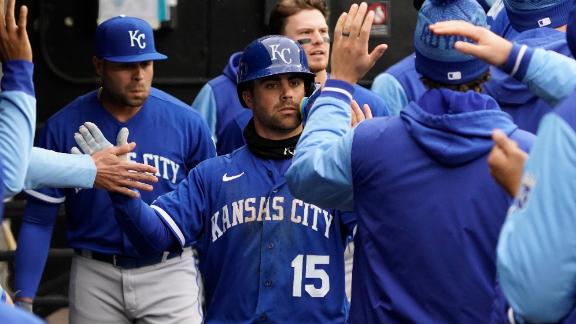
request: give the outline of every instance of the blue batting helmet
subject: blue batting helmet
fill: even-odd
[[[315,76],[309,69],[308,64],[304,50],[298,43],[284,36],[273,35],[263,37],[256,40],[249,44],[245,49],[239,63],[239,69],[237,77],[237,90],[240,101],[245,106],[242,96],[242,92],[247,84],[252,81],[266,77],[280,74],[291,73],[300,74],[303,78],[305,82],[305,90],[307,96],[311,95],[315,88],[314,78]]]

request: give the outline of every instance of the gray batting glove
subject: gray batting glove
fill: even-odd
[[[91,155],[99,151],[109,148],[113,146],[104,136],[98,127],[94,123],[86,122],[81,126],[79,128],[79,132],[74,135],[75,140],[80,148],[74,147],[70,150],[72,154],[82,154],[82,153]],[[128,143],[129,130],[124,126],[119,132],[117,136],[117,145],[120,146]],[[127,156],[122,156],[121,158],[127,159]]]

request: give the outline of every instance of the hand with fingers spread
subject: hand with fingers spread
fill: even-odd
[[[387,44],[380,44],[370,53],[368,50],[368,44],[370,32],[375,12],[367,10],[367,4],[363,2],[360,6],[353,4],[348,12],[342,14],[339,18],[334,31],[334,41],[332,46],[331,69],[331,78],[345,81],[349,83],[354,84],[367,73],[384,53],[387,48]]]
[[[153,187],[146,183],[154,183],[159,180],[153,174],[157,172],[156,168],[145,164],[136,163],[120,159],[119,156],[125,155],[133,150],[136,145],[134,142],[116,147],[111,147],[95,153],[92,156],[97,168],[97,173],[94,187],[104,189],[111,192],[115,192],[123,194],[133,198],[139,197],[139,193],[128,188],[147,191],[152,191]]]
[[[495,144],[488,157],[488,163],[491,175],[512,197],[516,196],[520,187],[522,173],[525,162],[528,157],[527,153],[520,149],[515,141],[509,138],[500,130],[494,130],[492,137],[495,143]]]
[[[486,28],[474,25],[468,22],[462,21],[443,21],[428,26],[432,32],[439,35],[454,35],[466,37],[476,43],[471,43],[463,41],[457,41],[454,46],[459,51],[465,54],[472,55],[492,65],[499,66],[503,65],[510,55],[513,45],[511,42],[495,34]]]
[[[4,1],[0,0],[0,60],[4,62],[12,60],[17,60],[32,61],[32,51],[26,28],[27,24],[28,8],[25,6],[21,6],[19,12],[18,20],[15,19],[15,0],[7,0],[6,11],[4,13]]]
[[[79,128],[79,132],[75,134],[74,138],[81,150],[76,147],[72,148],[71,153],[80,154],[83,152],[91,155],[96,165],[97,171],[94,187],[104,189],[108,191],[122,193],[134,198],[138,197],[138,193],[127,188],[130,188],[147,191],[152,191],[152,186],[145,183],[156,183],[158,180],[153,174],[157,172],[156,168],[145,164],[135,163],[128,160],[127,154],[133,150],[136,144],[127,142],[129,133],[128,129],[124,127],[119,132],[117,136],[117,146],[115,147],[106,139],[98,127],[94,123],[87,122]]]
[[[355,100],[352,100],[351,104],[352,114],[352,118],[351,127],[353,128],[359,124],[361,122],[365,120],[372,119],[373,117],[372,112],[368,104],[364,104],[363,107],[363,111]]]

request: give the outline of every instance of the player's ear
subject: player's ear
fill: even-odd
[[[247,107],[251,109],[253,108],[253,92],[248,89],[242,91],[242,98],[244,101]]]
[[[103,60],[95,56],[92,57],[92,62],[96,73],[98,76],[102,76],[103,72],[103,64],[104,64]]]

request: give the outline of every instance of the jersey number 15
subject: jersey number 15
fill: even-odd
[[[319,279],[321,282],[320,288],[316,288],[314,284],[305,284],[304,288],[311,297],[325,297],[330,289],[330,282],[328,274],[325,270],[316,268],[319,265],[325,265],[329,264],[329,255],[305,255],[299,254],[292,261],[291,266],[294,270],[293,287],[293,297],[302,297],[302,289],[303,271],[304,259],[306,259],[305,276],[306,279]]]

